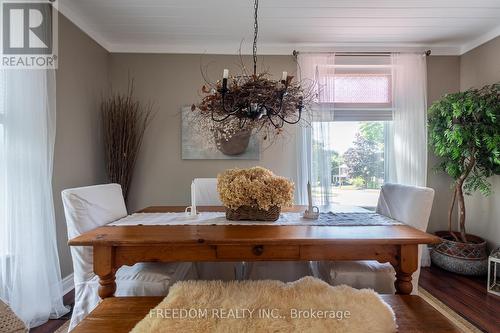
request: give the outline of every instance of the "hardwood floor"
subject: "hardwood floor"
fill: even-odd
[[[69,313],[62,317],[58,319],[51,319],[46,323],[40,326],[30,329],[29,333],[53,333],[71,318],[72,310]],[[73,308],[75,295],[73,290],[68,293],[64,296],[63,301],[65,305],[71,306],[71,310]]]
[[[434,266],[421,269],[419,285],[446,305],[479,328],[484,331],[493,333],[500,332],[500,297],[487,293],[486,288],[486,278],[470,277],[454,274]]]

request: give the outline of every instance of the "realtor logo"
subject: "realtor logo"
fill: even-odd
[[[57,65],[57,56],[55,52],[57,44],[56,36],[57,32],[57,12],[52,1],[45,1],[2,1],[2,68],[55,68]]]

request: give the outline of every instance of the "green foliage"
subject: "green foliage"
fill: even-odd
[[[357,177],[353,179],[352,180],[352,185],[356,188],[364,188],[365,184],[365,180],[361,177]]]
[[[344,162],[343,157],[339,155],[339,153],[335,151],[333,151],[331,157],[331,170],[332,178],[339,173],[339,168]]]
[[[361,132],[356,134],[356,136],[353,147],[347,150],[344,155],[344,159],[349,171],[350,177],[359,177],[363,178],[365,184],[370,184],[373,177],[378,177],[381,175],[384,168],[384,162],[382,156],[383,152],[380,148],[378,142],[365,138]]]
[[[491,194],[491,186],[487,178],[495,174],[500,174],[500,82],[480,89],[472,89],[462,92],[446,95],[440,100],[434,103],[429,110],[429,141],[436,155],[442,159],[438,168],[450,175],[458,183],[463,182],[463,187],[466,194],[478,191],[485,195]]]
[[[362,137],[366,139],[383,145],[384,141],[384,126],[382,122],[363,122],[360,127],[360,133]]]
[[[313,140],[312,145],[312,172],[313,182],[321,183],[323,176],[321,172],[328,169],[333,158],[339,154],[336,151],[330,150],[326,148],[324,142],[319,141],[317,140]]]

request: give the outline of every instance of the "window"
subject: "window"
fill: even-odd
[[[320,204],[340,204],[367,207],[376,207],[381,186],[385,182],[387,171],[385,154],[387,130],[392,120],[392,80],[390,58],[378,56],[369,57],[336,56],[334,65],[322,65],[317,68],[318,95],[317,106],[314,110],[312,132],[312,167],[311,171],[314,201]]]
[[[313,122],[312,154],[313,158],[312,164],[313,192],[314,201],[324,204],[333,204],[352,205],[366,207],[375,207],[377,203],[381,185],[384,183],[386,170],[385,163],[385,134],[388,122],[372,121],[335,121],[331,122]]]

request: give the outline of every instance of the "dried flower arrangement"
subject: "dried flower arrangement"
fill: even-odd
[[[135,164],[142,142],[144,134],[154,115],[153,108],[151,103],[144,105],[137,101],[134,95],[134,81],[130,78],[126,93],[116,93],[102,102],[101,107],[101,111],[103,123],[104,141],[107,174],[110,182],[121,184],[123,193],[125,200],[127,198]]]
[[[226,207],[226,216],[231,219],[237,219],[276,220],[279,216],[280,208],[293,205],[294,191],[294,184],[286,178],[274,175],[270,170],[260,167],[254,167],[247,169],[229,169],[218,175],[218,181],[217,188],[221,200]],[[271,212],[271,216],[267,216],[265,212]],[[233,216],[236,212],[239,216],[237,217]],[[253,219],[248,217],[253,215]],[[264,214],[262,217],[258,214]]]

